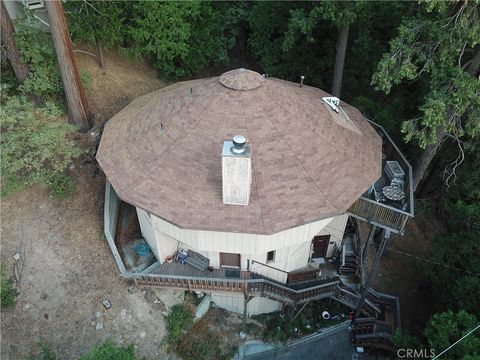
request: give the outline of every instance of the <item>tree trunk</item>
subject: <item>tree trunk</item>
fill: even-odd
[[[7,56],[9,60],[15,75],[19,82],[23,82],[27,78],[28,74],[28,69],[27,65],[22,62],[20,54],[16,46],[14,35],[14,30],[13,25],[3,0],[1,2],[0,14],[1,18],[1,41],[4,45],[6,50]]]
[[[99,64],[102,69],[106,68],[105,67],[103,51],[100,41],[98,38],[95,38],[97,49],[97,51],[99,59]]]
[[[339,31],[336,47],[336,57],[335,62],[334,75],[332,85],[332,96],[340,97],[342,82],[344,67],[346,51],[348,41],[349,25],[344,26]]]
[[[414,174],[413,185],[414,191],[418,192],[420,183],[421,183],[433,159],[440,148],[446,135],[444,128],[440,128],[437,132],[437,142],[428,146],[424,151],[416,163],[414,170]],[[476,76],[480,69],[480,45],[477,45],[474,49],[474,54],[468,65],[465,70],[468,73],[473,76]],[[447,116],[448,116],[447,123],[451,123],[455,117],[455,113],[453,109],[449,109]]]
[[[49,0],[44,3],[49,17],[51,34],[56,52],[65,93],[70,122],[80,127],[80,131],[86,131],[91,127],[90,120],[90,115],[87,101],[77,67],[76,66],[72,43],[69,35],[62,5],[59,0]]]

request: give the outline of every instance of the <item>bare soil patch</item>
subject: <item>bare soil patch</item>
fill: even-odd
[[[113,116],[121,109],[134,99],[144,94],[149,93],[166,85],[159,80],[156,72],[147,63],[140,59],[128,59],[113,50],[104,51],[105,57],[105,69],[100,68],[97,58],[85,53],[79,52],[76,53],[77,61],[80,70],[86,71],[91,75],[92,79],[88,89],[86,91],[90,110],[94,115],[94,121],[95,125],[102,124]],[[95,54],[95,50],[89,48],[84,45],[77,47]]]
[[[119,344],[135,343],[138,355],[161,359],[168,358],[163,341],[166,330],[162,311],[167,307],[158,301],[164,294],[159,289],[149,291],[138,289],[121,279],[118,270],[103,234],[103,206],[104,176],[96,174],[92,156],[95,149],[89,135],[78,135],[74,138],[82,148],[90,149],[90,154],[75,163],[72,173],[77,183],[77,189],[71,196],[62,200],[52,198],[42,187],[34,187],[1,200],[1,262],[11,271],[13,264],[13,254],[20,253],[25,261],[18,289],[20,293],[16,306],[1,313],[1,359],[18,359],[36,353],[39,338],[49,342],[62,359],[75,359],[96,344],[112,338]],[[92,82],[87,94],[91,110],[95,113],[95,120],[98,125],[107,120],[137,96],[159,88],[163,85],[157,78],[155,72],[144,63],[126,60],[114,52],[107,52],[106,57],[106,72],[98,66],[95,59],[88,54],[77,53],[80,68],[88,70],[92,77]],[[110,309],[103,308],[102,302],[105,298],[113,304]]]
[[[20,283],[18,287],[20,294],[15,308],[2,312],[2,336],[1,359],[17,359],[33,353],[39,338],[49,342],[63,359],[75,359],[95,345],[110,338],[121,344],[135,343],[138,347],[138,354],[154,358],[166,358],[161,342],[166,330],[160,304],[148,300],[145,292],[126,283],[120,276],[103,233],[102,198],[103,180],[91,178],[86,167],[78,177],[78,188],[72,196],[64,200],[52,199],[43,188],[36,187],[2,200],[1,259],[8,269],[12,269],[12,256],[18,252],[24,258],[24,266]],[[101,303],[106,298],[112,303],[111,309],[105,309]]]
[[[441,221],[431,214],[427,213],[422,215],[418,215],[413,219],[409,220],[404,236],[392,236],[387,249],[382,257],[374,284],[375,289],[398,296],[400,299],[402,326],[409,331],[416,335],[420,333],[432,313],[431,294],[427,292],[422,283],[423,277],[420,267],[424,261],[429,259],[433,238],[446,231]]]

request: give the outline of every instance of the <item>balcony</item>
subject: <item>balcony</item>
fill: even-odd
[[[378,124],[371,122],[372,127],[375,128],[383,140],[382,153],[382,176],[348,209],[348,213],[354,217],[372,224],[386,229],[394,233],[403,234],[407,222],[409,218],[414,217],[414,199],[412,186],[413,182],[412,168],[399,149],[384,129]],[[396,162],[400,167],[404,174],[403,178],[399,181],[392,181],[392,177],[387,168],[387,164],[393,164],[390,162]],[[387,198],[383,192],[386,187],[396,189],[404,196],[401,199],[395,200]]]

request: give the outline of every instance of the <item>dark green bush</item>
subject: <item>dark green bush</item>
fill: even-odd
[[[177,304],[172,307],[171,314],[166,317],[167,321],[167,327],[168,333],[167,338],[169,343],[173,344],[179,339],[181,335],[185,333],[192,327],[193,323],[194,316],[192,312],[186,305],[182,304]]]
[[[16,303],[16,298],[18,295],[18,290],[14,287],[12,279],[7,277],[5,273],[5,268],[6,267],[2,266],[0,272],[0,288],[1,304],[2,308],[9,308],[13,307]]]
[[[131,344],[125,347],[119,346],[110,340],[101,345],[93,347],[89,353],[83,356],[78,360],[136,360],[134,346],[135,345]]]
[[[65,196],[74,190],[74,181],[66,175],[66,171],[73,159],[81,155],[82,151],[66,138],[77,129],[73,126],[68,124],[59,108],[53,103],[47,101],[43,107],[37,107],[24,96],[6,96],[2,94],[0,123],[2,130],[2,140],[0,148],[2,154],[1,165],[2,179],[1,192],[3,196],[34,184],[42,184],[47,186],[53,194],[60,197]]]

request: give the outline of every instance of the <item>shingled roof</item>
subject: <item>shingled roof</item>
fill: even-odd
[[[381,173],[381,139],[357,109],[343,102],[341,104],[343,111],[338,114],[320,100],[328,93],[318,89],[273,78],[263,78],[260,74],[239,68],[217,77],[177,83],[136,99],[107,122],[97,155],[97,160],[120,198],[182,228],[204,230],[263,234],[270,234],[318,220],[345,213],[349,206],[379,178]],[[223,142],[238,134],[243,134],[252,147],[252,166],[253,178],[249,206],[222,204],[221,154]]]

